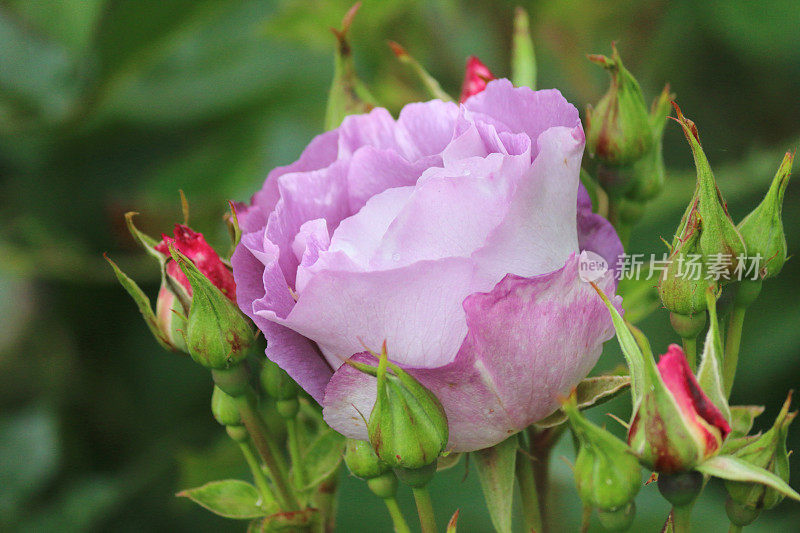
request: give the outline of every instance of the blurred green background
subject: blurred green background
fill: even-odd
[[[226,476],[247,476],[243,464],[208,410],[211,384],[208,373],[184,358],[162,352],[100,255],[106,251],[153,296],[157,289],[157,267],[140,253],[124,228],[123,212],[138,210],[140,227],[156,235],[181,218],[177,190],[184,189],[192,206],[192,224],[218,246],[227,246],[221,218],[229,198],[245,201],[272,167],[291,162],[321,128],[332,67],[333,37],[327,28],[337,25],[351,1],[65,0],[7,0],[0,2],[0,398],[0,531],[242,531],[245,525],[221,519],[172,495],[178,490]],[[786,149],[795,150],[800,139],[800,10],[795,0],[753,2],[724,0],[593,1],[529,3],[542,88],[557,87],[580,108],[597,100],[607,86],[607,74],[584,59],[586,53],[609,53],[612,39],[650,99],[669,81],[686,115],[695,121],[736,221],[757,204]],[[378,99],[395,112],[406,102],[425,98],[419,85],[386,47],[387,38],[398,41],[427,66],[449,92],[457,94],[467,54],[478,54],[497,76],[508,74],[508,48],[514,3],[505,1],[365,1],[351,31],[358,70]],[[733,403],[766,404],[756,428],[767,428],[789,389],[800,384],[800,263],[794,260],[769,282],[748,316]],[[667,126],[665,153],[670,175],[666,193],[649,208],[634,234],[630,252],[664,252],[658,236],[670,237],[690,196],[693,177],[690,153],[676,124]],[[440,521],[461,508],[460,533],[491,531],[474,470],[467,473],[463,463],[433,481]],[[343,475],[339,519],[342,531],[389,531],[385,510],[358,480]],[[573,458],[569,444],[556,449],[554,512],[556,531],[576,531],[579,513],[568,464],[557,457]],[[697,531],[727,531],[721,486],[712,482],[694,513]],[[640,493],[635,531],[658,531],[668,510],[652,484]],[[800,504],[785,501],[747,531],[796,532],[800,523]],[[790,253],[800,250],[800,183],[789,186],[784,213]],[[666,311],[659,310],[641,324],[659,351],[676,338],[668,327]],[[599,366],[607,369],[622,361],[612,341]],[[625,399],[592,413],[598,421],[609,409],[627,417]],[[800,423],[790,430],[790,448],[800,449]],[[800,489],[800,462],[795,453],[793,486]]]

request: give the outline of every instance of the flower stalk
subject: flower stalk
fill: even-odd
[[[533,468],[530,458],[526,453],[518,450],[516,465],[515,464],[517,481],[520,489],[521,502],[525,526],[525,531],[542,531],[542,518],[539,497]]]

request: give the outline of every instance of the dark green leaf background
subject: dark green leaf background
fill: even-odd
[[[192,224],[222,248],[227,246],[221,218],[228,199],[246,200],[273,166],[290,163],[321,128],[332,67],[333,38],[329,31],[349,7],[349,0],[220,1],[202,0],[3,0],[0,9],[0,531],[243,531],[243,524],[218,518],[187,500],[173,497],[176,491],[218,479],[247,476],[243,463],[209,414],[210,376],[188,359],[161,351],[101,255],[105,250],[154,297],[159,271],[127,234],[122,214],[130,210],[142,211],[137,223],[154,235],[181,219],[177,190],[184,189],[192,205]],[[528,5],[537,48],[541,87],[558,87],[580,108],[598,98],[607,84],[605,72],[585,60],[585,53],[608,53],[613,39],[650,99],[669,80],[686,115],[696,121],[730,209],[737,221],[758,202],[786,149],[795,150],[800,139],[800,13],[796,1],[592,0],[577,2],[536,2]],[[507,74],[512,1],[421,0],[393,1],[366,0],[353,26],[352,38],[358,69],[376,97],[395,112],[407,101],[424,98],[421,88],[386,47],[387,38],[400,42],[436,75],[447,90],[456,94],[467,54],[476,53],[499,75]],[[764,429],[777,412],[787,390],[800,384],[800,264],[792,259],[777,280],[770,280],[748,317],[734,402],[767,405],[755,428]],[[663,252],[659,236],[670,237],[691,190],[691,156],[676,125],[667,126],[665,154],[670,171],[667,192],[646,213],[634,235],[632,251]],[[438,475],[432,486],[442,523],[460,507],[459,533],[491,531],[474,468],[465,476],[464,462]],[[343,475],[339,519],[343,531],[389,531],[385,510],[360,482]],[[555,457],[553,510],[558,531],[574,531],[580,515],[568,465]],[[695,511],[698,531],[725,531],[722,488],[712,482]],[[668,509],[652,484],[639,494],[636,531],[657,531]],[[784,502],[747,531],[792,531],[800,520],[800,504]],[[789,186],[784,213],[790,254],[800,250],[800,182]],[[661,309],[642,323],[657,351],[676,340]],[[628,415],[624,397],[594,410],[595,421],[609,411]],[[599,366],[609,370],[623,360],[611,342]],[[790,430],[790,448],[800,449],[800,423]],[[800,489],[800,462],[795,453],[793,486]],[[568,442],[555,452],[573,460]]]

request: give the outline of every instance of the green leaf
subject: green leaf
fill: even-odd
[[[345,438],[337,432],[330,430],[326,430],[313,441],[304,455],[304,466],[306,470],[306,476],[307,482],[304,489],[309,490],[316,488],[322,482],[333,474],[339,467],[343,459],[345,444]]]
[[[516,458],[518,446],[518,439],[516,435],[495,446],[473,452],[475,462],[483,492],[492,523],[498,533],[510,533],[512,524],[512,507],[514,490]]]
[[[709,326],[704,346],[701,363],[697,375],[698,383],[715,406],[720,410],[727,421],[731,422],[731,413],[722,384],[721,367],[724,352],[719,327],[716,306],[717,297],[714,290],[709,287],[706,291],[706,300],[708,312]]]
[[[577,405],[578,409],[583,410],[603,403],[613,398],[628,388],[631,381],[629,376],[606,375],[592,377],[586,378],[580,382],[576,388]],[[542,420],[536,423],[536,426],[543,428],[552,427],[560,424],[566,421],[566,414],[561,408],[554,412],[554,413]]]
[[[634,405],[638,404],[643,394],[645,366],[647,364],[644,356],[637,342],[627,324],[614,306],[609,300],[603,291],[595,284],[591,283],[602,299],[609,311],[614,325],[618,341],[627,362],[630,374],[630,380]],[[654,366],[651,356],[650,363]]]
[[[153,335],[162,347],[169,351],[175,351],[164,334],[159,327],[158,322],[151,305],[149,298],[139,287],[134,281],[123,272],[119,268],[111,259],[106,256],[105,257],[113,269],[118,280],[123,287],[134,300],[148,327]]]
[[[751,482],[760,483],[772,488],[800,502],[800,495],[778,476],[762,468],[757,467],[738,458],[728,455],[718,455],[697,466],[696,470],[704,474],[732,481]]]
[[[238,519],[251,519],[265,516],[265,512],[261,507],[260,495],[254,486],[244,481],[231,479],[211,482],[199,487],[178,492],[176,496],[189,498],[196,503],[214,513],[227,518]]]

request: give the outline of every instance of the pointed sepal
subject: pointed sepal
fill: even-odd
[[[420,81],[428,93],[432,98],[441,100],[447,102],[453,101],[452,97],[444,91],[438,81],[401,45],[393,41],[389,41],[388,43],[392,51],[399,61],[409,67]]]
[[[519,5],[515,10],[513,30],[511,64],[511,81],[516,86],[526,86],[536,91],[537,71],[537,67],[534,46],[530,31],[529,17],[527,11]]]
[[[519,436],[515,435],[492,447],[473,452],[472,457],[475,463],[485,500],[493,526],[498,533],[510,533],[512,525],[512,508],[515,478],[515,471],[519,441]]]

